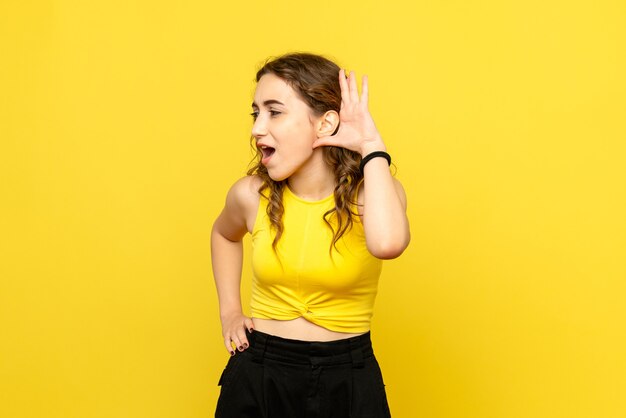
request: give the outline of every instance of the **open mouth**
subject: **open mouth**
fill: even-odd
[[[265,146],[261,146],[260,148],[262,155],[262,160],[264,161],[268,159],[272,156],[275,151],[275,148]]]

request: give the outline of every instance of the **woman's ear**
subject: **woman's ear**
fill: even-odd
[[[339,114],[333,110],[328,110],[319,120],[317,133],[318,139],[319,137],[330,136],[337,132],[336,131],[339,125]]]

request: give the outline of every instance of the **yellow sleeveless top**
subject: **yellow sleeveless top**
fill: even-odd
[[[338,251],[333,248],[332,257],[329,251],[333,233],[323,219],[323,214],[334,206],[333,194],[319,201],[308,201],[298,197],[285,185],[283,196],[284,214],[283,218],[284,232],[277,245],[277,253],[272,250],[272,242],[275,235],[271,229],[269,219],[266,213],[267,199],[261,196],[252,235],[252,262],[253,276],[251,302],[251,316],[263,319],[290,320],[301,316],[316,324],[332,331],[352,333],[365,332],[369,330],[383,261],[371,255],[367,249],[363,227],[357,216],[354,220],[352,229],[346,232],[337,243]],[[329,219],[336,230],[334,215]]]

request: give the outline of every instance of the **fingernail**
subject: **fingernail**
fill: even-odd
[[[246,343],[244,343],[243,346],[244,348],[248,348],[248,344]]]
[[[243,346],[239,346],[239,349],[240,351],[243,350]]]
[[[230,351],[230,355],[233,356],[235,355],[235,351]]]
[[[252,328],[250,328],[249,331],[251,333],[255,330]]]

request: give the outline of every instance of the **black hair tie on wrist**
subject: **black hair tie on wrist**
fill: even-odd
[[[375,151],[369,154],[368,154],[364,157],[362,159],[360,163],[360,169],[361,173],[363,173],[364,167],[367,162],[368,162],[372,159],[378,157],[383,157],[387,160],[389,165],[391,164],[391,159],[390,155],[386,152],[382,151]]]

